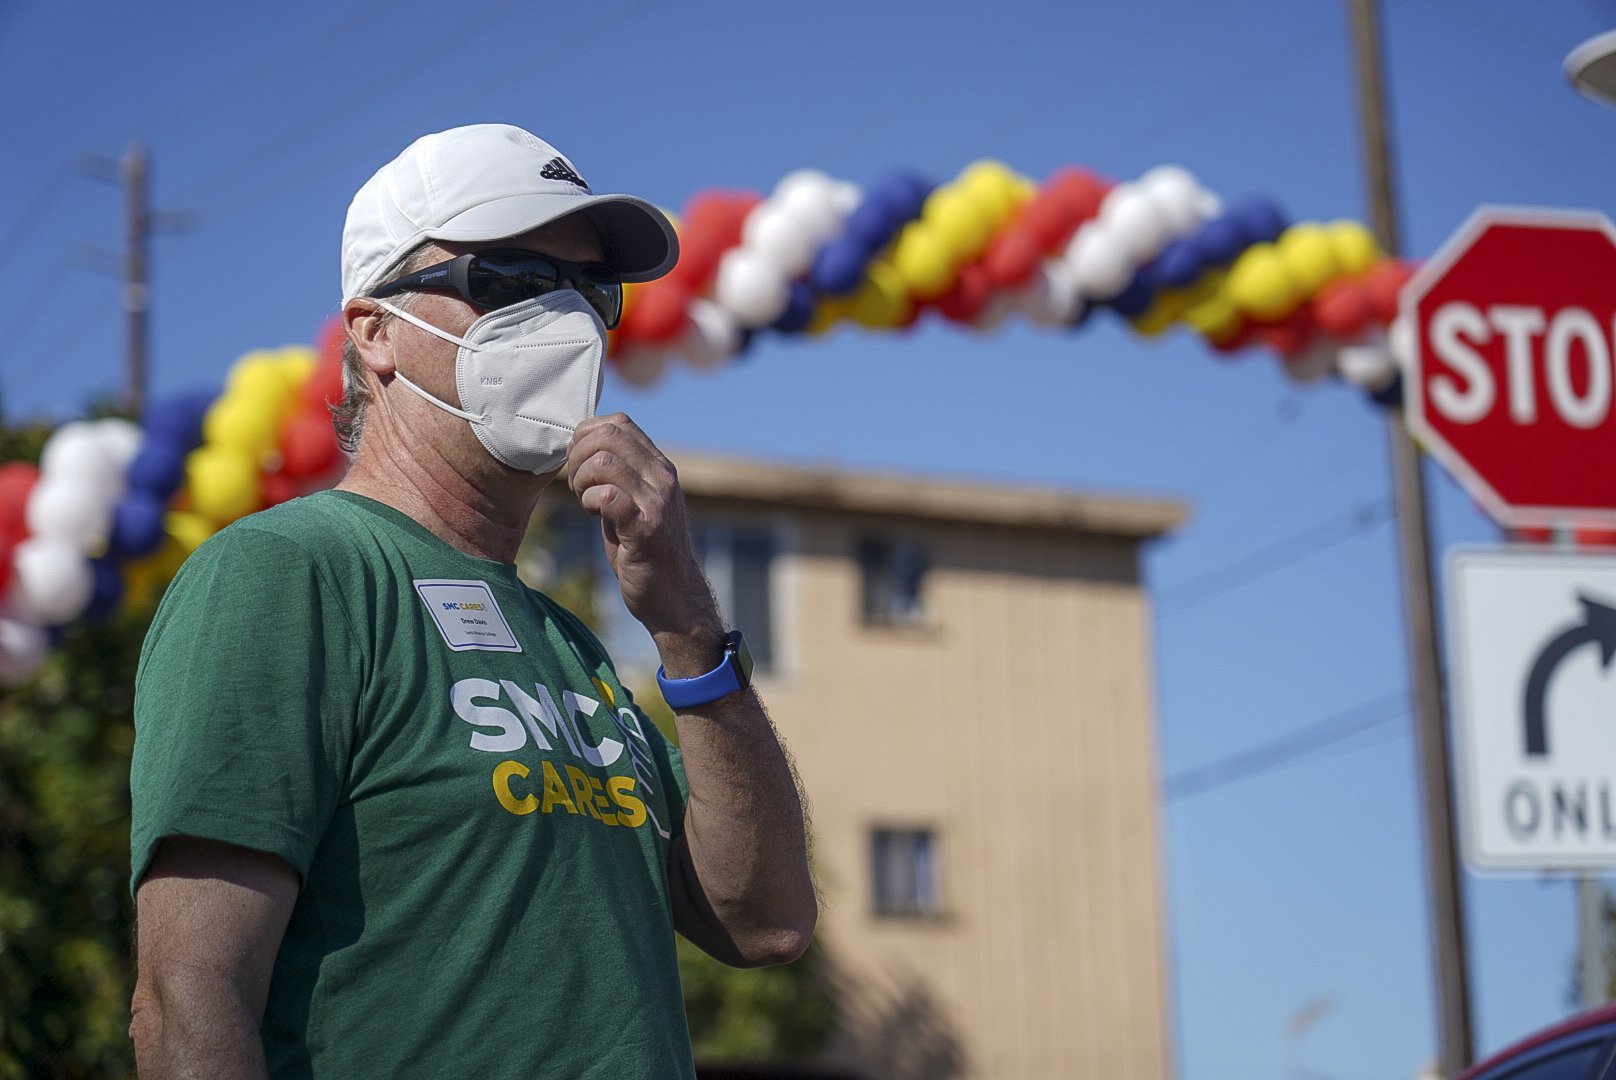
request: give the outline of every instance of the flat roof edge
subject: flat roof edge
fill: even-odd
[[[678,470],[682,487],[691,497],[750,501],[807,508],[985,524],[999,524],[1077,533],[1110,535],[1142,540],[1162,536],[1180,525],[1188,515],[1188,505],[1179,500],[923,476],[787,464],[677,449],[667,451]]]

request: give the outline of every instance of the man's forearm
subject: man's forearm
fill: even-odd
[[[690,796],[683,825],[690,869],[695,878],[691,897],[696,917],[709,922],[708,939],[696,942],[731,963],[762,964],[788,962],[806,949],[817,919],[817,903],[807,860],[806,814],[794,771],[756,692],[748,689],[680,713],[676,720]],[[686,936],[698,937],[685,925]]]
[[[229,980],[192,975],[166,979],[161,992],[152,989],[144,979],[133,998],[130,1033],[134,1046],[139,1080],[263,1080],[268,1076],[259,1027],[235,986]]]

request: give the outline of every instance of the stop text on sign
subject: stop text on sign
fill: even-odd
[[[1616,229],[1603,214],[1485,207],[1475,213],[1403,289],[1394,340],[1404,366],[1405,418],[1413,436],[1500,522],[1509,525],[1616,524],[1616,368]]]
[[[1497,403],[1500,387],[1491,365],[1477,349],[1502,340],[1505,360],[1503,381],[1509,416],[1518,425],[1538,422],[1538,372],[1546,384],[1548,403],[1560,420],[1577,428],[1593,428],[1605,422],[1611,412],[1613,375],[1610,361],[1616,349],[1616,324],[1602,324],[1589,310],[1576,307],[1563,308],[1550,316],[1541,308],[1513,305],[1491,305],[1484,311],[1469,303],[1455,301],[1444,305],[1432,315],[1430,337],[1434,354],[1451,371],[1432,374],[1429,385],[1431,406],[1457,424],[1474,424],[1488,415]]]

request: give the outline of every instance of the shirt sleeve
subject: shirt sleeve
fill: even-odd
[[[278,855],[304,875],[344,789],[355,724],[360,660],[339,594],[314,558],[293,540],[246,524],[219,532],[188,559],[167,592],[146,639],[136,679],[135,740],[131,770],[131,888],[138,886],[159,840],[185,835],[226,842]]]

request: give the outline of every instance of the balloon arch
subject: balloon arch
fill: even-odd
[[[653,383],[672,360],[709,368],[745,351],[758,333],[821,334],[846,321],[874,331],[903,329],[928,316],[985,332],[1016,316],[1050,327],[1077,327],[1103,307],[1147,337],[1185,326],[1220,353],[1265,348],[1300,382],[1338,374],[1386,406],[1399,402],[1401,381],[1385,337],[1412,265],[1382,253],[1359,222],[1292,222],[1267,198],[1227,206],[1183,168],[1166,165],[1119,184],[1080,167],[1062,167],[1039,185],[996,161],[983,160],[941,185],[900,170],[864,189],[809,169],[788,174],[767,194],[708,190],[691,197],[678,224],[682,254],[675,269],[659,281],[628,287],[623,318],[609,340],[610,367],[631,384]],[[13,461],[0,466],[0,684],[21,682],[39,668],[61,626],[150,602],[197,544],[237,517],[335,483],[345,466],[326,407],[342,396],[341,325],[333,318],[315,345],[248,353],[233,365],[223,391],[157,401],[137,424],[119,418],[70,422],[50,434],[38,465]]]

